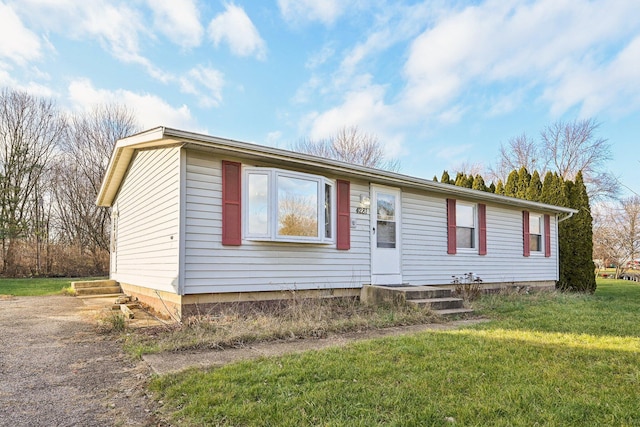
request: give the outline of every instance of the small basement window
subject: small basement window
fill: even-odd
[[[245,235],[246,239],[298,242],[332,243],[334,234],[332,218],[334,214],[334,183],[321,176],[313,175],[271,168],[245,168],[245,175]]]

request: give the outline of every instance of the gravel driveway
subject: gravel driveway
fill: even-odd
[[[97,333],[92,314],[81,299],[62,296],[20,297],[0,300],[0,426],[98,426],[127,425],[163,425],[153,416],[152,400],[147,396],[144,386],[150,374],[146,364],[128,359],[112,336]]]

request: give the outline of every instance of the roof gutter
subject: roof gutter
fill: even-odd
[[[571,213],[574,209],[561,207],[479,191],[453,185],[434,182],[430,180],[409,176],[397,173],[364,167],[330,159],[320,159],[315,156],[247,143],[206,135],[200,135],[185,131],[169,128],[164,128],[164,137],[182,141],[192,146],[200,146],[208,148],[221,148],[227,151],[242,155],[249,155],[289,162],[294,164],[312,166],[331,170],[335,172],[362,179],[372,180],[389,185],[394,185],[428,190],[433,192],[488,202],[501,203],[526,209],[537,209],[547,212]]]
[[[568,214],[567,219],[575,213],[574,209],[556,206],[493,194],[401,174],[354,165],[335,160],[320,158],[311,155],[222,138],[163,127],[159,127],[119,140],[116,144],[107,172],[97,197],[97,205],[102,206],[110,206],[113,201],[135,151],[139,149],[175,145],[198,146],[209,149],[217,149],[243,156],[273,160],[301,166],[307,166],[374,182],[413,188],[475,200],[505,204],[531,210],[535,209],[544,212],[553,212],[559,214]]]
[[[558,219],[558,223],[560,223],[571,218],[574,214],[575,213],[577,213],[577,211],[571,211],[570,213],[569,211],[567,215],[563,217]]]

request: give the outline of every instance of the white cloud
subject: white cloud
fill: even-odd
[[[23,0],[19,13],[27,17],[46,31],[53,31],[80,40],[87,38],[92,38],[98,41],[106,51],[119,60],[126,63],[133,63],[143,66],[151,77],[163,82],[167,82],[172,79],[171,75],[165,72],[153,64],[141,53],[140,40],[140,35],[152,36],[141,13],[126,3],[115,3],[104,0],[81,1],[71,0]]]
[[[154,16],[154,23],[155,27],[174,43],[185,48],[198,46],[201,42],[202,36],[204,31],[199,19],[199,13],[194,0],[147,0],[148,6],[152,9]]]
[[[626,113],[640,106],[640,36],[637,36],[608,63],[598,66],[581,62],[566,64],[566,69],[556,84],[551,85],[544,91],[543,98],[550,103],[552,113],[559,114],[576,105],[581,105],[580,112],[581,117],[591,117],[606,109],[613,114]]]
[[[341,104],[322,113],[312,113],[306,118],[310,122],[308,136],[313,139],[320,139],[332,136],[342,127],[358,126],[362,131],[376,135],[381,143],[385,148],[386,153],[391,156],[395,156],[400,152],[403,139],[402,133],[397,131],[398,118],[395,111],[384,103],[385,88],[381,86],[370,84],[359,89],[346,93]]]
[[[281,131],[272,131],[267,134],[265,142],[266,145],[278,148],[281,145],[282,133]]]
[[[328,59],[332,57],[335,53],[335,49],[330,45],[324,45],[319,51],[314,53],[310,55],[305,63],[305,67],[309,69],[314,69],[326,63]]]
[[[180,86],[182,92],[192,94],[197,96],[202,107],[211,107],[218,106],[222,101],[222,89],[224,85],[224,75],[216,69],[199,66],[190,70],[187,75],[180,78]],[[199,87],[204,87],[204,91]]]
[[[312,75],[308,81],[298,88],[295,94],[291,100],[296,104],[303,104],[309,102],[313,94],[316,90],[322,86],[323,80],[316,75]]]
[[[331,25],[344,13],[343,6],[344,3],[338,0],[325,0],[321,1],[315,0],[278,0],[278,6],[283,17],[286,21],[297,24],[300,23],[317,21],[327,25]]]
[[[266,56],[266,45],[255,26],[242,8],[233,4],[226,4],[224,12],[216,16],[210,23],[208,29],[209,35],[216,47],[223,42],[227,43],[232,53],[239,56],[254,56],[258,59],[263,60]]]
[[[110,103],[123,104],[132,109],[138,121],[144,129],[160,126],[165,126],[198,131],[199,128],[188,107],[184,105],[177,107],[172,106],[158,96],[150,94],[140,94],[122,89],[112,91],[104,89],[96,89],[89,79],[79,79],[71,82],[68,88],[70,100],[77,110],[84,111],[88,110],[97,104]]]
[[[426,123],[449,125],[461,121],[470,111],[493,117],[516,111],[526,102],[544,102],[556,116],[578,106],[583,116],[619,109],[620,101],[630,110],[640,105],[640,20],[630,20],[635,7],[626,1],[588,0],[560,1],[556,0],[489,0],[478,3],[445,8],[425,4],[413,7],[387,7],[387,13],[377,15],[371,31],[343,55],[342,61],[330,79],[314,69],[311,78],[299,89],[293,101],[307,101],[317,92],[341,97],[337,104],[304,116],[301,130],[314,138],[327,137],[344,125],[359,125],[383,139],[389,138],[400,151],[403,140],[399,133],[413,127],[424,128]],[[400,65],[403,88],[379,83],[379,76],[371,75],[371,63],[380,62],[382,52],[409,39],[406,61]],[[441,152],[439,156],[448,157],[456,153]]]
[[[7,87],[13,90],[22,91],[26,92],[34,96],[45,98],[54,98],[58,94],[51,88],[28,78],[23,81],[18,80],[12,76],[11,68],[0,61],[0,87]],[[27,72],[26,75],[30,76],[34,73],[37,78],[40,71],[36,69],[35,71]]]
[[[535,2],[491,0],[478,5],[452,11],[415,39],[411,45],[404,71],[407,82],[403,97],[406,110],[433,112],[448,108],[451,103],[456,103],[461,95],[471,90],[496,89],[495,84],[521,84],[526,81],[533,89],[545,91],[544,99],[550,101],[555,114],[562,114],[573,106],[581,104],[593,114],[601,111],[603,104],[597,99],[607,96],[605,87],[593,83],[596,77],[602,77],[598,70],[610,61],[609,53],[625,47],[624,39],[640,30],[640,21],[627,19],[636,13],[634,5],[624,1],[571,1],[543,0]],[[637,76],[624,75],[624,84],[633,84]],[[507,103],[492,109],[494,113],[503,108],[510,110],[515,107]]]
[[[437,117],[440,122],[446,124],[451,124],[458,123],[461,119],[464,113],[464,108],[460,105],[456,105],[445,111],[440,112]]]
[[[30,61],[37,59],[41,56],[41,44],[38,36],[25,27],[20,18],[11,6],[0,2],[0,57],[4,57],[9,59],[19,65],[24,65]]]
[[[461,157],[465,158],[467,154],[473,147],[471,144],[454,145],[446,144],[442,144],[446,147],[441,149],[436,152],[436,157],[443,160],[451,161],[455,160]]]
[[[356,72],[363,61],[368,58],[376,59],[377,55],[395,45],[412,38],[431,21],[434,14],[432,3],[428,3],[408,6],[396,5],[386,7],[379,15],[378,22],[374,25],[372,30],[363,42],[358,43],[345,54],[336,77],[337,82],[345,82]]]

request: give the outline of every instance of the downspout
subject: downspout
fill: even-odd
[[[559,258],[559,229],[560,228],[556,227],[557,247],[555,252],[556,256],[556,282],[559,281],[560,276],[559,275],[559,269],[560,265]],[[559,224],[564,221],[571,218],[574,214],[573,210],[565,216],[561,218],[558,215],[557,224]]]
[[[571,218],[574,214],[574,212],[569,212],[567,216],[560,218],[559,217],[557,222],[560,223],[566,220]]]

